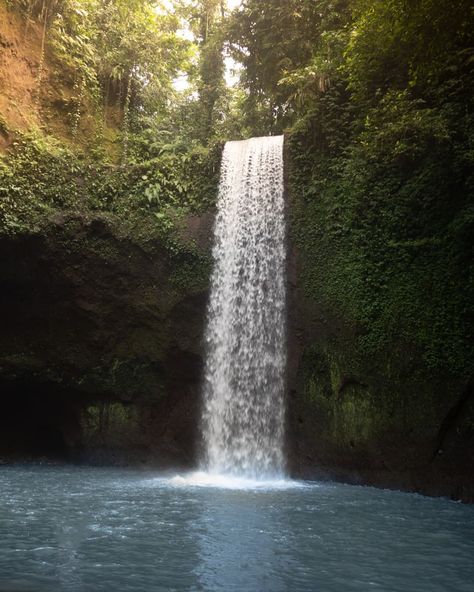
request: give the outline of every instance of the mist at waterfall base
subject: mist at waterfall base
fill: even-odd
[[[4,466],[0,472],[0,592],[160,592],[169,591],[244,592],[368,592],[456,592],[471,591],[474,578],[474,508],[442,499],[338,484],[292,481],[285,476],[284,447],[285,288],[284,284],[285,250],[282,137],[228,143],[225,147],[215,233],[214,268],[206,334],[207,354],[203,392],[202,437],[203,456],[199,470],[188,474],[158,474],[122,469],[42,465]]]

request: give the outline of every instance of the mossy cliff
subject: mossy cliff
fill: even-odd
[[[467,162],[469,146],[460,120],[448,122],[452,133],[448,146],[428,124],[414,144],[405,146],[403,158],[387,142],[384,154],[374,159],[370,151],[380,140],[377,134],[403,133],[386,127],[339,152],[331,146],[325,128],[333,119],[329,93],[322,114],[308,118],[287,139],[290,239],[290,309],[289,445],[292,469],[296,474],[330,476],[359,483],[396,487],[468,500],[474,499],[474,403],[472,377],[472,193]],[[423,118],[424,113],[412,113],[408,105],[409,117]]]
[[[0,1],[0,151],[12,145],[17,131],[27,132],[33,129],[43,137],[52,136],[63,141],[70,146],[79,146],[88,150],[106,150],[110,156],[115,157],[120,153],[120,126],[123,120],[123,110],[116,100],[102,108],[96,96],[87,89],[78,89],[78,74],[72,57],[65,52],[61,55],[55,46],[46,25],[29,10],[25,16],[25,2]]]
[[[136,62],[133,71],[140,71],[139,80],[131,80],[129,56],[121,51],[131,19],[136,19],[130,30],[140,36],[148,25],[156,34],[153,57],[172,39],[163,40],[154,29],[169,26],[171,37],[175,21],[136,6],[131,13],[116,4],[102,15],[73,3],[0,2],[0,291],[1,295],[0,382],[2,412],[0,422],[0,458],[56,457],[101,462],[148,462],[158,464],[191,465],[194,461],[198,424],[198,399],[202,361],[202,336],[211,263],[210,244],[221,147],[179,142],[165,124],[144,131],[141,121],[155,114],[177,66],[172,59],[159,67],[162,77],[157,88],[138,84],[147,78]],[[98,49],[102,38],[98,18],[108,19],[107,61]],[[175,58],[184,48],[177,39]]]
[[[220,34],[202,40],[197,92],[176,93],[173,80],[190,66],[187,42],[178,33],[180,20],[157,12],[149,2],[88,3],[24,0],[19,2],[0,0],[0,387],[0,458],[55,457],[102,462],[142,462],[192,466],[198,439],[203,327],[211,266],[210,239],[223,138],[280,132],[288,124],[287,151],[289,242],[289,286],[288,461],[294,475],[324,476],[474,500],[473,299],[473,141],[474,135],[472,14],[463,0],[448,6],[438,2],[347,2],[293,3],[294,10],[269,0],[250,1],[233,13],[230,40],[243,64],[242,88],[224,89]],[[282,21],[293,36],[282,35]]]
[[[0,369],[2,393],[1,455],[10,458],[49,456],[105,463],[111,462],[193,466],[199,439],[199,394],[203,361],[203,329],[211,264],[210,249],[220,150],[168,155],[136,165],[114,166],[86,160],[56,142],[21,134],[3,159],[1,169],[1,312]],[[457,308],[444,326],[442,346],[426,344],[426,324],[406,323],[413,311],[385,287],[352,297],[359,267],[340,268],[356,253],[349,250],[334,222],[334,193],[307,194],[313,157],[302,159],[297,135],[287,141],[290,256],[288,445],[289,467],[294,475],[327,476],[358,482],[397,487],[472,499],[473,407],[468,341],[454,319],[461,314]],[[454,283],[455,275],[447,286],[430,285],[423,302],[409,301],[411,307],[425,307],[435,322],[440,290],[449,290],[464,299],[464,288]],[[374,312],[369,322],[362,314],[375,296],[398,303],[400,314],[389,323]],[[411,276],[411,290],[426,279],[419,271]],[[434,257],[446,274],[445,250],[440,250]],[[403,287],[418,259],[414,258],[405,273]],[[392,248],[377,250],[377,258],[393,253]],[[446,300],[446,307],[458,306],[456,300]]]
[[[77,156],[54,142],[22,136],[2,160],[0,190],[2,196],[0,245],[1,309],[0,369],[3,413],[1,423],[0,455],[21,458],[41,455],[101,462],[150,462],[158,464],[189,465],[193,463],[198,430],[197,408],[202,362],[202,338],[211,262],[210,250],[214,204],[220,153],[192,153],[183,165],[180,155],[152,161],[133,167],[117,167],[95,163]],[[188,174],[177,190],[175,184],[184,165]],[[179,197],[179,206],[172,201],[173,195]]]

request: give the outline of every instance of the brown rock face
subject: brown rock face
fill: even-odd
[[[17,10],[10,10],[4,0],[0,0],[0,153],[10,147],[18,131],[29,132],[33,129],[37,133],[81,146],[87,150],[99,130],[93,98],[86,92],[80,109],[77,102],[77,93],[75,88],[76,72],[63,62],[60,68],[51,45],[51,36],[49,28],[44,29],[43,24],[23,17]],[[105,109],[103,136],[109,155],[117,158],[117,149],[114,141],[123,119],[123,109],[111,95],[110,104]],[[73,138],[71,121],[74,114],[79,115],[78,128]]]

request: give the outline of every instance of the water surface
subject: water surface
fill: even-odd
[[[0,469],[0,591],[34,592],[75,591],[94,592],[161,591],[318,592],[377,591],[392,592],[472,592],[474,579],[474,508],[442,499],[434,499],[410,494],[336,484],[215,480],[201,474],[174,476],[125,470],[55,466],[13,466]]]

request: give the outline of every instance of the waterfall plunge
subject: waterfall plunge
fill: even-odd
[[[284,377],[286,361],[285,300],[285,241],[283,159],[283,135],[227,143],[224,149],[214,241],[214,267],[206,333],[207,355],[205,375],[202,427],[205,451],[205,469],[210,472],[252,478],[280,477],[284,471],[283,443],[284,437]]]

